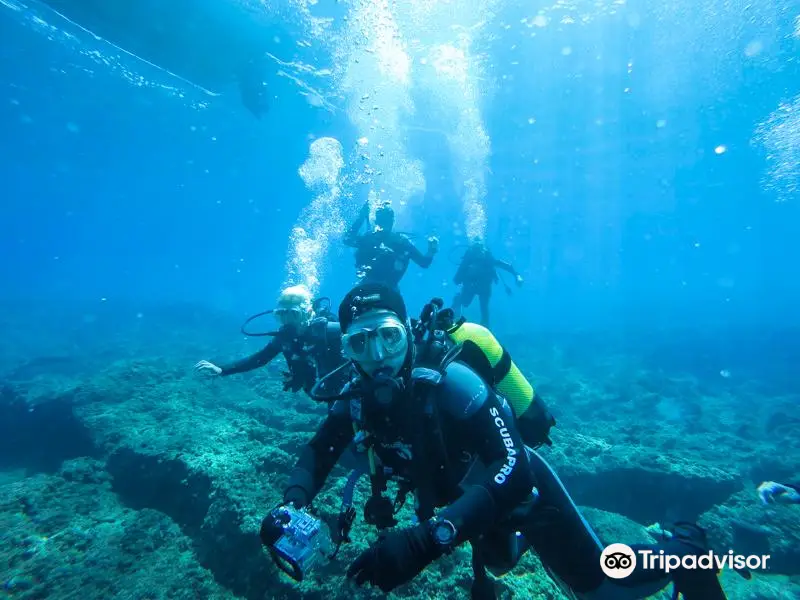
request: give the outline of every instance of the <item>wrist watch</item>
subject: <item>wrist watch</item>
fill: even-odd
[[[429,530],[434,541],[438,546],[447,547],[451,546],[455,540],[457,535],[457,530],[454,524],[449,520],[438,517],[432,517],[428,522]]]

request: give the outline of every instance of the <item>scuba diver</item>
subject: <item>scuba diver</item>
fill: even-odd
[[[324,392],[332,405],[324,422],[302,451],[284,491],[283,501],[262,522],[260,536],[277,566],[298,580],[332,547],[321,521],[305,510],[320,491],[338,459],[352,441],[367,449],[372,493],[364,508],[365,520],[384,531],[397,524],[393,514],[409,492],[414,492],[417,524],[385,531],[349,566],[346,576],[358,585],[369,583],[387,593],[412,580],[428,565],[467,541],[471,544],[474,578],[470,596],[475,600],[495,599],[494,583],[486,571],[501,574],[513,568],[527,549],[537,552],[549,575],[575,598],[628,600],[647,597],[672,582],[686,600],[724,600],[716,570],[636,566],[625,580],[606,577],[601,566],[603,546],[584,519],[553,470],[527,442],[508,403],[458,358],[458,346],[447,352],[437,367],[417,357],[418,348],[402,297],[397,291],[379,284],[363,284],[350,291],[339,307],[343,352],[353,363],[356,375],[335,394],[322,379],[311,393],[319,400]],[[649,551],[685,557],[709,552],[705,532],[694,524],[682,523],[655,545],[631,544],[634,551]],[[355,512],[351,505],[340,519],[340,543],[346,540]],[[387,480],[398,481],[398,495],[394,503],[384,495]],[[352,502],[352,486],[349,480],[345,492]]]
[[[479,300],[481,316],[481,325],[489,326],[489,302],[492,291],[492,285],[500,281],[496,268],[502,269],[513,275],[518,286],[522,285],[523,280],[510,263],[495,259],[487,247],[480,238],[475,238],[464,254],[454,278],[454,284],[463,286],[454,299],[453,305],[458,314],[472,303],[473,299],[477,295]],[[506,291],[510,294],[510,288],[506,287]]]
[[[771,481],[760,483],[757,490],[762,503],[767,504],[800,504],[800,485],[790,484],[783,484]]]
[[[380,204],[376,210],[374,231],[364,234],[358,233],[363,225],[368,222],[370,208],[369,201],[363,205],[356,220],[351,226],[344,238],[344,244],[355,249],[355,260],[357,272],[358,283],[378,282],[397,288],[411,261],[426,269],[430,266],[438,249],[438,239],[432,236],[428,238],[428,247],[427,254],[423,255],[405,234],[393,231],[395,214],[388,200]]]
[[[261,351],[229,365],[219,366],[206,360],[199,361],[195,366],[195,371],[208,372],[221,377],[249,371],[266,365],[283,352],[288,369],[284,374],[283,390],[296,392],[302,389],[309,393],[318,379],[330,373],[347,362],[341,355],[341,332],[334,315],[328,310],[320,310],[320,303],[313,301],[310,291],[303,285],[287,287],[280,294],[275,309],[255,315],[246,321],[245,325],[255,318],[268,313],[273,313],[281,325],[278,331],[261,334],[253,334],[241,329],[245,335],[268,335],[273,338]]]

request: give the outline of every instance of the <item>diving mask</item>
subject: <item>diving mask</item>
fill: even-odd
[[[304,324],[308,321],[309,317],[308,311],[300,307],[293,307],[289,308],[278,308],[274,309],[274,314],[276,318],[282,326],[300,326]]]
[[[344,355],[360,365],[370,376],[379,371],[390,370],[394,376],[399,372],[404,362],[408,347],[408,333],[403,323],[397,318],[395,314],[388,311],[380,311],[367,314],[354,320],[347,332],[342,337],[342,344]]]

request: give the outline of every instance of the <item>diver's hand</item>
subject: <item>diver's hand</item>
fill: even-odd
[[[800,492],[788,486],[776,482],[768,481],[761,483],[758,487],[759,497],[764,504],[776,503],[781,504],[791,504],[800,503]]]
[[[516,283],[518,287],[521,287],[524,281],[521,275],[517,274],[515,278]]]
[[[207,371],[211,372],[216,375],[222,375],[222,369],[216,365],[210,362],[205,360],[201,360],[194,366],[195,372],[203,372]]]
[[[296,392],[303,388],[303,380],[299,377],[295,376],[291,371],[285,371],[282,373],[283,377],[283,392]]]
[[[433,255],[437,253],[439,246],[439,242],[438,238],[434,236],[429,236],[427,242],[428,240],[428,254]]]
[[[427,566],[441,555],[442,551],[434,542],[426,523],[412,527],[383,533],[375,543],[357,557],[348,569],[346,578],[353,579],[358,586],[369,583],[378,587],[386,593],[411,580]]]
[[[285,509],[285,505],[280,505],[276,507],[262,520],[259,533],[262,545],[266,547],[271,547],[282,537],[286,520],[281,514]]]

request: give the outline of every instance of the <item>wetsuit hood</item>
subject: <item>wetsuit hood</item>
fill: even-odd
[[[382,231],[391,231],[394,225],[395,217],[394,211],[390,204],[387,202],[377,208],[375,214],[375,223]]]
[[[408,317],[405,303],[399,292],[389,287],[379,283],[364,283],[353,288],[344,298],[339,307],[338,314],[342,333],[346,333],[355,318],[369,311],[383,309],[394,313],[402,323],[407,323]]]

